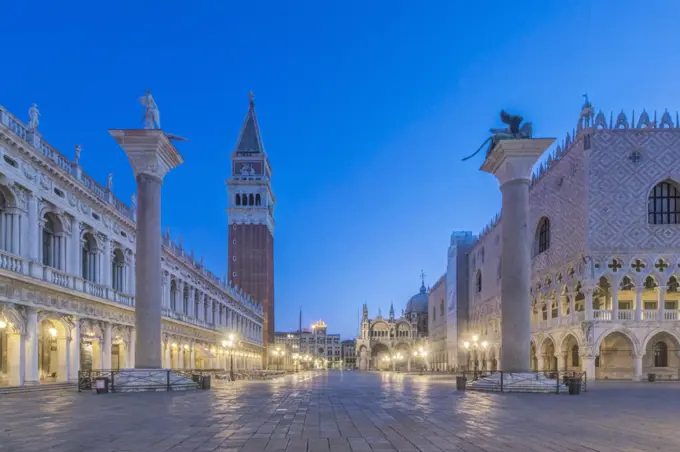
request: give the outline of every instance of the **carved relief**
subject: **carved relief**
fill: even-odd
[[[31,181],[35,180],[37,176],[37,172],[36,168],[32,165],[28,163],[24,163],[23,166],[24,174],[27,179]]]
[[[40,173],[40,179],[39,184],[42,189],[46,190],[50,190],[52,186],[52,182],[50,178],[44,173]]]

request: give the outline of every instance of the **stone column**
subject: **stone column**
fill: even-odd
[[[74,326],[71,331],[70,344],[70,354],[69,377],[69,381],[74,382],[78,382],[78,373],[80,369],[80,354],[81,342],[80,323],[79,319],[74,319]]]
[[[27,247],[27,256],[30,263],[31,270],[30,271],[31,276],[38,278],[42,278],[42,262],[40,262],[40,248],[42,241],[42,231],[39,225],[39,202],[35,194],[31,193],[29,197],[28,202],[28,219],[26,239]]]
[[[639,286],[641,287],[635,287],[635,320],[639,321],[642,320],[642,295],[643,287]]]
[[[135,275],[135,287],[136,305],[135,328],[136,332],[135,369],[157,369],[162,367],[161,344],[161,304],[162,296],[161,273],[161,190],[163,179],[168,171],[182,163],[183,159],[163,130],[151,129],[143,130],[109,130],[111,134],[125,151],[132,165],[137,183],[137,215],[136,230],[137,234],[136,251],[137,263]]]
[[[593,320],[593,292],[594,288],[591,285],[587,284],[582,288],[584,295],[584,300],[585,320],[588,321]]]
[[[618,321],[619,319],[619,312],[618,291],[618,287],[612,287],[612,299],[611,297],[612,308],[611,313],[612,311],[612,321]]]
[[[61,335],[57,337],[58,360],[57,373],[57,381],[62,382],[67,382],[69,379],[70,355],[70,345],[71,339],[69,334],[68,336],[68,330],[65,335]]]
[[[30,385],[37,385],[39,381],[38,362],[38,333],[37,310],[33,308],[27,308],[27,314],[25,346],[25,384]]]
[[[633,357],[634,373],[633,380],[636,381],[640,381],[642,378],[642,355],[640,354],[634,354]]]
[[[130,339],[128,345],[128,349],[126,350],[127,354],[127,359],[126,368],[134,368],[135,356],[135,347],[136,333],[134,328],[130,328]]]
[[[25,335],[18,332],[7,333],[7,348],[8,368],[9,386],[23,386],[25,379]]]
[[[661,321],[665,320],[664,315],[665,295],[667,290],[666,286],[660,286],[656,288],[658,297],[657,299],[658,309],[657,320]]]
[[[591,381],[595,380],[596,373],[595,366],[595,356],[583,355],[581,357],[582,367],[582,371],[586,372],[586,377],[587,381]]]
[[[495,147],[482,165],[481,170],[495,175],[499,182],[502,195],[502,231],[501,264],[503,275],[501,282],[501,347],[500,370],[508,372],[524,372],[530,370],[530,353],[528,345],[531,339],[531,304],[530,300],[531,274],[531,242],[535,225],[529,225],[529,189],[532,169],[537,160],[555,140],[551,139],[515,139],[501,140]]]
[[[106,322],[104,326],[103,339],[102,350],[103,356],[102,369],[107,370],[111,370],[111,361],[112,339],[112,327],[111,323]]]

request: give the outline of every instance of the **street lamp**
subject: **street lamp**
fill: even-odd
[[[300,357],[301,356],[297,353],[293,353],[292,357],[294,361],[295,369],[295,373],[299,372],[298,371],[298,365]]]
[[[428,350],[422,347],[419,347],[419,349],[413,352],[413,355],[416,360],[419,357],[423,359],[425,363],[425,368],[427,368],[427,365],[426,358],[428,354]],[[422,371],[421,369],[421,373],[422,375]]]
[[[229,349],[230,359],[230,378],[233,383],[234,380],[233,357],[234,352],[234,348],[236,344],[236,338],[234,334],[229,334],[227,339],[222,341],[222,346]]]
[[[475,355],[474,366],[474,373],[476,378],[476,376],[478,365],[477,354],[479,349],[485,351],[488,345],[488,341],[482,341],[481,344],[478,340],[478,335],[472,335],[472,342],[465,341],[463,345],[468,352],[468,371],[469,369],[469,362],[472,356],[473,351]]]

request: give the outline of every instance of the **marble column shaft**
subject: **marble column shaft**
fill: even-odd
[[[161,188],[162,182],[159,178],[143,173],[136,176],[138,199],[137,219],[136,270],[136,306],[135,329],[137,335],[135,343],[135,368],[142,369],[156,369],[162,367],[161,346],[161,301],[162,297],[161,274]]]
[[[530,355],[531,327],[530,317],[531,307],[530,301],[531,267],[530,245],[527,224],[529,220],[529,180],[523,178],[509,180],[501,186],[502,198],[502,243],[501,266],[503,270],[501,281],[501,339],[502,343],[501,362],[501,370],[508,372],[521,372],[530,370]]]

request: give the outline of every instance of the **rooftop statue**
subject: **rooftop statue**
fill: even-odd
[[[463,161],[467,160],[478,154],[478,153],[486,144],[490,142],[486,152],[487,159],[495,147],[500,141],[511,139],[523,139],[532,138],[532,124],[529,122],[522,124],[523,118],[521,115],[513,115],[509,114],[503,110],[501,110],[500,115],[502,122],[508,126],[507,128],[503,128],[497,129],[491,128],[490,131],[493,135],[486,139],[481,145],[475,153],[463,159]]]
[[[31,130],[36,130],[39,124],[39,119],[40,113],[38,109],[36,104],[34,103],[29,109],[29,119],[28,128]]]

